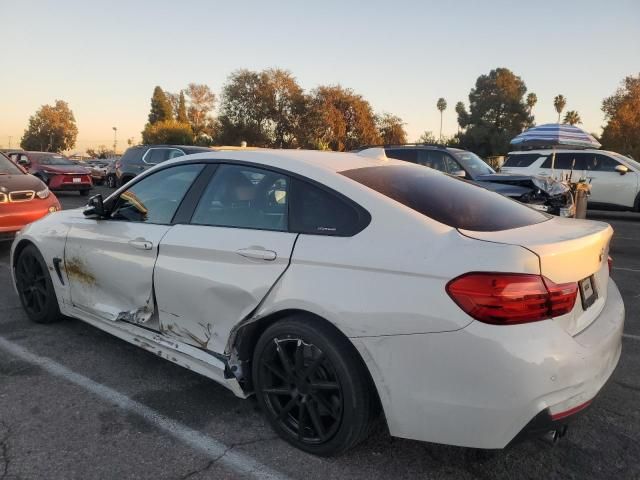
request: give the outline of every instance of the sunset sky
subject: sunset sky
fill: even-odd
[[[392,112],[405,120],[410,141],[427,129],[437,134],[440,125],[436,99],[443,96],[450,106],[444,113],[444,134],[452,134],[458,129],[453,105],[461,100],[468,104],[468,94],[478,76],[500,66],[512,69],[539,98],[534,112],[537,124],[557,121],[552,98],[561,92],[567,99],[567,110],[578,110],[586,130],[600,134],[603,118],[600,108],[602,99],[615,91],[623,77],[640,72],[640,4],[639,0],[514,2],[510,1],[301,1],[117,1],[104,2],[60,0],[54,1],[0,0],[2,24],[0,99],[0,147],[17,146],[30,116],[40,105],[62,99],[68,102],[76,117],[79,133],[76,150],[113,144],[113,125],[118,128],[119,151],[130,136],[138,142],[147,117],[154,85],[175,93],[190,82],[207,83],[218,94],[227,76],[236,69],[278,67],[290,70],[307,91],[321,84],[340,84],[362,94],[377,112]]]

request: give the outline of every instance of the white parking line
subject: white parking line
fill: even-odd
[[[640,336],[636,335],[628,334],[623,334],[622,336],[626,338],[627,338],[640,341]]]
[[[640,269],[633,268],[617,267],[613,267],[613,270],[617,270],[626,271],[636,272],[640,273]]]
[[[51,374],[68,381],[103,399],[139,416],[184,443],[237,472],[260,479],[279,480],[288,477],[260,463],[251,457],[231,450],[229,446],[184,425],[161,414],[111,388],[101,384],[73,371],[46,357],[39,356],[0,336],[0,348],[24,361],[36,365]]]

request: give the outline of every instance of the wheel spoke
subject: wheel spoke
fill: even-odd
[[[277,339],[273,339],[276,343],[276,348],[283,367],[288,378],[293,378],[292,367],[291,363],[284,350]]]
[[[298,339],[295,352],[295,372],[298,374],[303,373],[304,365],[304,356],[303,358],[304,350],[302,340]]]
[[[307,406],[305,402],[301,402],[299,410],[300,410],[298,422],[298,440],[303,442],[304,434],[304,429],[306,428],[307,420],[306,422],[307,412]]]
[[[265,367],[272,373],[282,380],[286,382],[288,382],[288,380],[285,373],[280,370],[274,365],[263,360],[262,363],[264,367]]]
[[[279,413],[277,418],[281,421],[283,420],[296,404],[297,402],[297,397],[296,399],[295,397],[291,399]]]
[[[336,420],[340,419],[339,413],[335,412],[335,410],[333,406],[327,402],[327,400],[322,397],[322,396],[318,394],[312,393],[311,395],[313,399],[323,407],[327,411],[330,416]]]
[[[339,389],[339,386],[337,382],[318,381],[316,382],[311,382],[310,385],[312,389],[319,390],[335,390]]]
[[[283,395],[291,395],[292,391],[292,390],[286,387],[274,387],[270,388],[263,388],[262,390],[263,392],[268,394]]]
[[[322,362],[324,360],[325,356],[323,352],[320,352],[320,353],[307,368],[303,374],[302,378],[307,378],[309,377],[315,372]]]
[[[319,414],[318,413],[316,406],[313,402],[307,402],[306,404],[308,412],[314,428],[319,437],[321,441],[325,439],[326,433]]]

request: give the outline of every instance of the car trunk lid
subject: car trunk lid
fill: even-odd
[[[553,319],[573,336],[586,328],[598,315],[604,306],[606,299],[609,274],[607,261],[610,241],[613,233],[611,226],[605,223],[554,217],[548,221],[515,229],[491,232],[483,232],[459,230],[466,236],[480,240],[521,246],[536,254],[540,261],[540,271],[542,275],[557,284],[580,282],[581,291],[578,296],[573,310],[567,314]],[[588,291],[590,286],[595,290],[595,299],[591,298]]]

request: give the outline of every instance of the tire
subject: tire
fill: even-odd
[[[638,193],[638,194],[635,201],[634,207],[634,211],[636,212],[640,212],[640,193]]]
[[[286,441],[297,448],[312,454],[323,456],[338,455],[353,447],[366,438],[376,412],[376,396],[367,370],[352,344],[330,326],[314,319],[299,314],[282,320],[270,326],[261,336],[254,351],[252,370],[252,377],[258,403],[275,431]]]
[[[16,285],[21,303],[29,319],[36,323],[52,323],[61,319],[61,314],[49,272],[45,262],[37,248],[32,245],[28,245],[20,253],[16,262],[15,269]]]
[[[89,195],[89,191],[91,190],[87,189],[84,189],[86,190],[80,190],[79,193],[81,196],[87,196]]]

